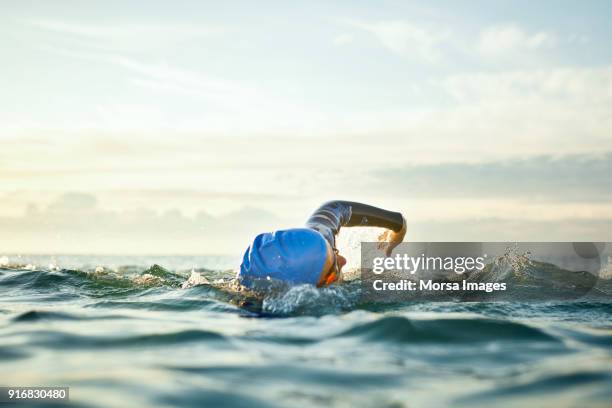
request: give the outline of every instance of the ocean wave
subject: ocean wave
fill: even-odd
[[[336,314],[360,308],[370,310],[390,310],[410,302],[453,301],[483,302],[496,301],[526,302],[559,300],[592,302],[609,301],[612,297],[612,280],[599,278],[589,272],[564,270],[553,264],[531,260],[528,255],[511,249],[485,267],[483,271],[462,276],[451,275],[449,279],[464,279],[469,282],[506,282],[508,290],[503,293],[468,292],[455,294],[422,291],[417,295],[404,295],[397,301],[389,297],[387,306],[363,298],[363,283],[358,277],[343,284],[322,288],[304,286],[277,288],[259,294],[237,289],[233,271],[196,268],[175,271],[156,264],[146,267],[128,264],[109,267],[101,265],[78,268],[63,268],[56,262],[50,262],[46,268],[30,262],[12,262],[6,257],[1,257],[0,286],[11,291],[7,296],[28,296],[49,300],[84,298],[94,300],[85,306],[92,308],[122,308],[148,310],[173,311],[202,309],[235,312],[236,305],[245,311],[263,316],[291,316]],[[174,293],[166,298],[154,297],[167,292]]]
[[[152,333],[125,335],[120,335],[98,336],[78,334],[56,330],[37,330],[33,332],[23,331],[19,332],[19,336],[28,338],[26,345],[41,347],[51,349],[97,349],[116,348],[135,347],[139,348],[154,347],[160,347],[170,345],[179,345],[185,343],[190,343],[213,342],[222,343],[229,347],[229,340],[221,334],[213,331],[192,329],[173,332]]]
[[[493,341],[512,341],[559,342],[556,338],[540,329],[516,322],[505,320],[474,318],[465,318],[426,320],[411,319],[400,316],[388,316],[375,321],[357,325],[337,335],[339,337],[357,337],[369,342],[430,343],[453,343]]]
[[[129,259],[111,265],[89,260],[81,266],[30,262],[0,266],[0,360],[16,384],[71,384],[71,404],[78,406],[200,406],[204,404],[231,406],[436,406],[504,406],[519,401],[521,406],[609,406],[612,345],[612,301],[604,296],[607,280],[598,280],[594,289],[581,298],[533,302],[533,298],[517,296],[504,300],[434,302],[427,299],[410,299],[394,303],[370,302],[362,298],[363,283],[357,275],[353,281],[320,289],[311,286],[273,287],[260,294],[237,288],[233,271],[190,267],[187,260],[180,263],[185,269],[164,264],[141,265]],[[527,261],[498,266],[497,277],[546,293],[558,286],[578,293],[588,282],[579,274],[566,278],[571,271]]]
[[[612,372],[601,370],[584,370],[567,373],[548,373],[539,377],[527,379],[520,378],[509,384],[500,384],[493,389],[475,393],[465,397],[457,399],[455,403],[468,406],[479,405],[488,406],[510,400],[516,404],[524,405],[526,400],[541,396],[547,396],[547,405],[551,406],[555,403],[567,406],[584,406],[583,404],[571,402],[576,396],[571,394],[577,388],[600,385],[605,386],[612,380]],[[593,403],[587,406],[605,406],[609,401],[609,395],[600,399],[600,404],[594,403],[598,398],[591,398]],[[557,397],[550,398],[553,393]]]
[[[92,316],[80,315],[62,312],[39,310],[30,310],[17,315],[12,318],[12,322],[21,322],[25,323],[49,321],[73,321],[96,320],[119,319],[127,319],[127,316],[112,315],[100,316],[101,315]]]

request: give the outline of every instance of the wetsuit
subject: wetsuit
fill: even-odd
[[[362,226],[382,227],[398,232],[403,228],[404,220],[401,213],[389,211],[369,205],[354,202],[344,201],[329,201],[317,209],[309,218],[306,223],[307,227],[315,230],[321,233],[328,242],[335,248],[335,236],[339,232],[341,227]]]

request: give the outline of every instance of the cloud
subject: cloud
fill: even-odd
[[[96,75],[80,92],[94,95],[99,92],[97,70],[103,63],[112,68],[101,74],[118,89],[117,98],[99,98],[95,104],[86,105],[87,112],[76,117],[64,112],[51,118],[59,123],[49,127],[59,128],[96,128],[115,132],[129,130],[172,129],[207,130],[211,132],[242,132],[255,129],[268,132],[273,128],[285,127],[283,118],[301,118],[301,108],[272,92],[270,88],[246,79],[229,78],[212,73],[205,69],[185,68],[173,59],[178,45],[185,50],[202,47],[202,38],[216,35],[225,29],[205,25],[136,23],[126,24],[83,24],[58,20],[31,19],[15,20],[26,29],[24,39],[38,51],[43,50],[60,57],[80,60],[90,64],[92,71],[75,71],[74,76],[79,79],[92,75]],[[149,98],[152,93],[160,94],[158,99]],[[62,61],[70,64],[68,70],[73,65],[73,61]],[[160,49],[166,46],[170,54]]]
[[[112,211],[98,208],[95,196],[82,193],[69,193],[57,197],[55,202],[43,208],[30,204],[22,216],[0,216],[0,239],[4,253],[40,253],[69,254],[73,253],[118,254],[228,254],[239,255],[254,236],[261,232],[296,226],[261,208],[247,206],[220,216],[213,216],[204,210],[187,217],[182,211],[175,209],[159,212],[143,208],[136,210]],[[522,205],[522,212],[506,213],[498,206],[498,214],[484,213],[464,214],[457,218],[448,218],[444,206],[461,206],[461,202],[439,194],[441,214],[410,211],[410,207],[398,207],[398,203],[406,203],[406,196],[396,194],[411,186],[415,178],[404,180],[405,185],[389,179],[394,188],[393,209],[402,210],[407,217],[409,228],[408,239],[412,241],[581,241],[609,241],[612,228],[612,215],[585,217],[575,211],[556,217],[537,217],[521,216],[532,208],[528,205]],[[357,237],[373,240],[375,231],[347,230],[343,232],[343,245],[351,247]],[[477,185],[463,182],[466,191],[457,194],[465,196],[478,190]],[[477,196],[474,202],[480,204],[487,201]],[[458,181],[451,178],[446,185]],[[527,197],[532,190],[528,189],[524,193]],[[415,186],[415,194],[419,193],[419,186]]]
[[[586,205],[593,202],[607,202],[612,200],[612,152],[600,155],[577,155],[562,157],[540,156],[523,159],[477,163],[447,163],[409,166],[402,168],[393,168],[376,171],[373,183],[383,189],[394,188],[399,194],[403,193],[416,198],[430,197],[443,198],[456,197],[482,199],[491,198],[522,199],[534,202],[540,200],[563,202],[581,202]]]
[[[136,75],[132,82],[143,86],[174,91],[185,94],[207,96],[229,103],[240,97],[254,96],[247,94],[257,92],[243,83],[213,76],[202,72],[181,68],[165,62],[159,63],[147,63],[134,58],[116,54],[98,54],[60,49],[50,50],[71,57],[110,64],[126,69]]]
[[[171,24],[164,23],[146,24],[140,23],[103,25],[83,24],[74,23],[56,20],[40,19],[27,19],[25,20],[16,20],[24,24],[32,27],[55,32],[99,38],[112,38],[123,39],[135,36],[149,36],[153,34],[158,34],[166,36],[172,36],[180,38],[206,35],[219,31],[201,24],[187,24],[183,23]]]
[[[559,40],[555,34],[544,30],[529,32],[517,23],[509,23],[490,26],[483,29],[476,38],[465,31],[456,30],[448,26],[431,24],[427,25],[406,20],[388,20],[375,22],[349,21],[344,24],[367,32],[374,36],[384,48],[399,56],[418,60],[428,63],[434,63],[449,58],[466,58],[480,64],[502,57],[515,57],[520,53],[540,51],[546,49],[551,49],[557,45]],[[575,41],[583,36],[574,35],[569,37]],[[342,42],[341,36],[334,38],[334,43]]]
[[[362,22],[352,21],[350,25],[370,33],[387,49],[393,53],[399,55],[419,59],[428,62],[434,62],[440,59],[441,55],[439,47],[449,39],[450,32],[448,30],[438,29],[434,30],[408,21],[394,21]]]
[[[130,85],[160,94],[160,98],[150,103],[123,103],[116,101],[96,104],[92,121],[79,128],[95,128],[112,131],[161,129],[176,131],[206,131],[210,134],[223,133],[235,135],[247,133],[285,134],[307,130],[311,122],[304,121],[305,111],[299,100],[288,100],[282,93],[248,80],[222,77],[201,70],[187,69],[165,60],[153,60],[116,53],[96,52],[80,48],[73,49],[51,46],[44,49],[57,55],[117,67],[124,71],[119,77],[122,84]],[[80,121],[75,121],[71,115],[63,128],[79,127]],[[295,123],[300,123],[300,129],[296,131]]]
[[[572,44],[585,45],[590,43],[591,39],[588,35],[582,34],[572,33],[567,36],[567,39],[568,43]]]
[[[556,220],[535,220],[478,217],[453,221],[445,220],[441,221],[431,220],[424,221],[410,220],[407,237],[411,241],[421,241],[425,242],[436,241],[482,242],[578,242],[582,241],[591,242],[609,242],[611,238],[612,218],[590,219],[582,219],[570,217]]]
[[[348,44],[354,42],[354,37],[350,34],[344,33],[336,36],[333,40],[333,44],[337,46],[340,46]]]
[[[499,55],[503,54],[528,51],[553,47],[557,42],[556,36],[552,33],[545,31],[540,31],[529,33],[516,23],[509,23],[488,27],[481,32],[478,44],[478,48],[484,55]]]
[[[225,29],[221,27],[204,24],[197,24],[179,23],[171,24],[159,22],[158,23],[84,24],[75,22],[49,19],[17,19],[16,22],[29,29],[33,29],[41,32],[48,36],[57,36],[59,40],[70,39],[79,44],[86,45],[90,48],[120,51],[140,51],[171,46],[177,43],[209,37],[222,33]]]
[[[612,65],[593,68],[566,67],[545,69],[515,70],[494,73],[486,72],[453,75],[446,78],[441,81],[444,90],[457,99],[463,102],[483,101],[492,102],[508,100],[519,100],[524,101],[536,98],[541,100],[566,101],[571,103],[606,104],[612,103]]]
[[[80,193],[71,193],[58,196],[56,201],[47,207],[29,205],[22,216],[0,216],[0,239],[4,253],[91,254],[227,254],[239,255],[254,236],[261,232],[296,226],[264,209],[247,206],[220,216],[214,216],[203,210],[189,217],[177,209],[158,212],[146,209],[115,211],[101,209],[96,204],[96,196]],[[429,216],[396,205],[388,208],[405,211],[409,227],[408,239],[412,241],[490,241],[494,240],[509,241],[580,241],[609,241],[612,224],[612,216],[604,217],[599,216],[583,217],[576,213],[569,213],[557,218],[531,218],[501,211],[497,216],[489,214],[468,214],[454,219],[446,217],[446,211],[440,217]],[[372,239],[375,231],[347,230],[343,232],[343,245],[350,247],[355,238]],[[445,206],[457,205],[452,199],[444,199]],[[403,185],[395,184],[393,192],[401,191]],[[395,194],[395,202],[403,202],[404,198]],[[529,206],[523,206],[523,210],[530,210]]]
[[[0,217],[0,238],[5,252],[81,253],[107,253],[111,254],[130,253],[171,254],[218,254],[239,252],[258,232],[276,229],[282,220],[267,211],[248,206],[221,216],[212,216],[203,210],[192,216],[187,216],[177,209],[157,212],[142,208],[137,210],[113,211],[97,208],[95,196],[84,193],[67,193],[57,197],[56,201],[43,208],[30,204],[22,216]]]
[[[62,195],[46,209],[51,213],[61,213],[72,214],[80,212],[93,210],[95,208],[97,201],[94,195],[83,193],[78,193],[70,192]]]

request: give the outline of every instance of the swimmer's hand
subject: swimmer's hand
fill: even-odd
[[[400,231],[396,232],[392,230],[388,230],[381,234],[378,238],[379,243],[378,245],[378,249],[385,249],[385,256],[389,257],[391,254],[394,248],[398,246],[403,240],[405,236],[407,228],[405,219],[403,219],[403,225]]]

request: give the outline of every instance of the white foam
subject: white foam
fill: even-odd
[[[209,280],[198,272],[192,269],[191,273],[187,281],[183,282],[182,287],[184,289],[189,288],[200,285],[206,284],[210,284]]]
[[[603,264],[599,272],[599,277],[602,279],[612,279],[612,257],[608,255],[607,259],[607,263]]]

